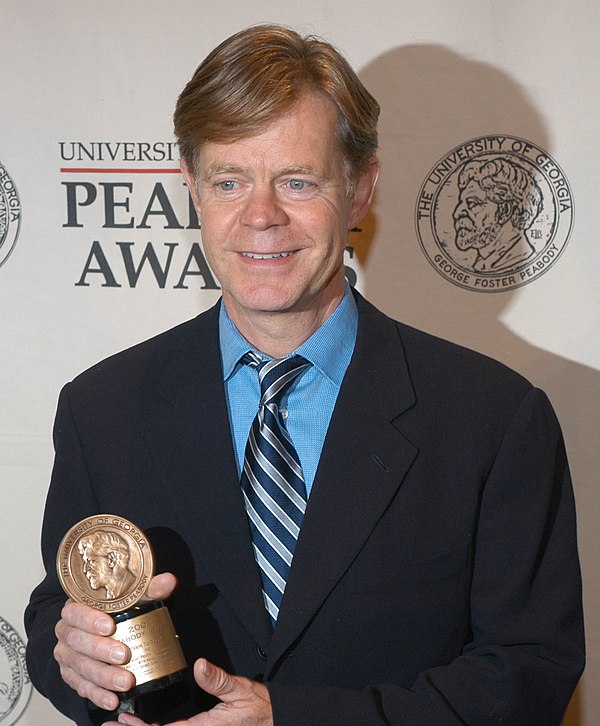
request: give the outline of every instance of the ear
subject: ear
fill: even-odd
[[[511,218],[513,211],[513,204],[509,201],[505,201],[498,204],[498,207],[496,215],[496,220],[500,225],[504,225]]]
[[[360,176],[356,182],[351,204],[349,227],[351,229],[357,225],[362,220],[366,213],[372,200],[373,195],[380,171],[380,164],[377,156],[372,156],[369,160],[369,166]]]
[[[180,165],[181,173],[187,186],[193,203],[198,215],[200,214],[200,203],[195,178],[184,159],[180,159]]]

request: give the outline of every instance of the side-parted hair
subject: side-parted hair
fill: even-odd
[[[314,36],[301,36],[291,29],[277,25],[258,25],[243,30],[226,39],[210,53],[197,69],[179,97],[174,115],[174,128],[181,156],[192,173],[198,178],[198,150],[204,142],[228,143],[260,132],[288,111],[307,92],[321,92],[332,101],[337,111],[337,138],[349,181],[353,182],[368,166],[370,158],[377,150],[377,123],[380,106],[365,88],[349,64],[334,47]]]

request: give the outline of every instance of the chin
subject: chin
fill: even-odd
[[[456,245],[461,251],[465,251],[475,246],[475,235],[472,231],[468,232],[463,232],[459,230],[456,237]]]
[[[237,298],[237,302],[247,309],[259,312],[285,312],[295,307],[301,297],[291,294],[290,291],[279,291],[259,289],[245,296]]]

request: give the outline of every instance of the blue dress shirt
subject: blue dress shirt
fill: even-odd
[[[347,284],[345,295],[333,314],[293,353],[301,355],[313,364],[292,385],[283,399],[281,409],[286,421],[286,427],[295,446],[302,466],[308,495],[311,489],[331,417],[343,379],[354,350],[358,324],[358,309]],[[256,369],[240,363],[240,358],[252,347],[235,327],[221,302],[219,324],[220,346],[226,396],[238,470],[241,476],[246,444],[250,428],[259,406],[260,390]]]

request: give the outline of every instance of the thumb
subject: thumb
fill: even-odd
[[[196,660],[194,668],[194,676],[197,683],[203,690],[225,702],[232,700],[232,697],[239,695],[239,690],[241,685],[240,679],[230,675],[224,670],[203,658]]]
[[[161,600],[170,597],[177,585],[177,579],[172,573],[163,573],[153,577],[150,583],[147,594],[148,597],[155,600]]]

